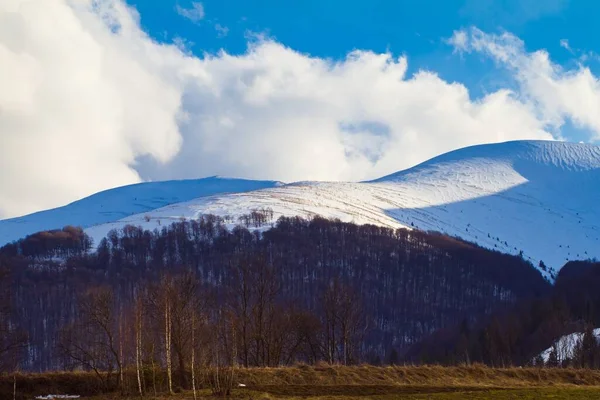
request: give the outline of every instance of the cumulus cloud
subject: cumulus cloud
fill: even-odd
[[[513,71],[522,84],[514,90],[502,89],[475,100],[463,84],[445,81],[429,70],[407,75],[408,58],[357,50],[336,61],[305,55],[267,38],[255,37],[245,54],[236,56],[223,52],[198,58],[187,52],[185,40],[174,44],[159,44],[141,30],[137,13],[119,0],[13,0],[0,2],[0,169],[0,216],[13,216],[63,204],[103,189],[147,179],[193,178],[216,174],[252,178],[266,178],[284,180],[358,180],[378,177],[410,166],[441,153],[468,145],[517,139],[553,139],[551,133],[567,116],[599,132],[587,100],[594,100],[598,84],[588,70],[562,71],[540,53],[527,54],[516,37],[494,37],[468,30],[460,41],[464,51],[485,52]]]
[[[195,61],[195,75],[183,95],[183,105],[188,119],[180,125],[185,145],[166,167],[152,168],[152,163],[141,163],[138,169],[144,176],[164,179],[178,176],[192,177],[203,171],[223,174],[287,180],[317,179],[322,180],[346,179],[353,180],[372,178],[404,168],[445,151],[470,144],[524,138],[551,138],[526,105],[521,103],[508,91],[495,92],[479,100],[473,100],[463,85],[446,82],[433,73],[422,71],[411,77],[406,76],[407,58],[364,51],[351,52],[344,60],[334,62],[301,54],[273,41],[265,40],[253,43],[245,55],[235,56],[223,53]]]
[[[148,153],[158,162],[168,161],[178,152],[181,144],[178,122],[181,116],[181,87],[174,65],[181,65],[182,55],[174,46],[162,46],[153,42],[140,30],[136,13],[119,2],[78,2],[74,7],[65,1],[1,1],[0,6],[0,169],[0,216],[7,217],[63,204],[102,189],[139,181],[140,177],[132,166],[139,155]]]
[[[177,4],[175,8],[178,14],[187,19],[195,23],[197,23],[204,19],[205,15],[205,12],[203,4],[199,2],[192,2],[191,7],[189,8],[185,8]]]
[[[450,41],[456,44],[458,50],[470,52],[476,52],[486,55],[511,72],[519,86],[520,98],[526,103],[534,106],[538,119],[548,127],[557,131],[568,120],[588,133],[589,140],[600,140],[600,82],[587,66],[580,64],[575,70],[567,70],[551,61],[548,52],[543,50],[527,53],[524,43],[517,37],[507,32],[500,34],[488,34],[476,28],[472,28],[467,31],[456,31]]]

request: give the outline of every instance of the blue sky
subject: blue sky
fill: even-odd
[[[231,54],[242,54],[247,50],[248,35],[263,34],[295,50],[312,56],[341,59],[354,49],[371,50],[375,52],[390,52],[395,55],[406,55],[409,59],[409,73],[421,69],[432,70],[446,80],[459,81],[467,85],[475,96],[505,81],[500,71],[491,71],[493,62],[482,57],[457,57],[452,48],[444,41],[456,30],[473,26],[490,33],[511,32],[525,42],[528,51],[548,50],[554,62],[568,66],[574,66],[583,53],[600,50],[600,25],[595,21],[600,13],[600,2],[592,0],[376,0],[369,1],[313,0],[205,0],[201,2],[183,1],[127,0],[140,12],[142,28],[157,40],[168,42],[180,37],[191,43],[188,49],[200,57],[204,52],[215,53],[222,49]],[[190,21],[178,13],[176,9],[193,9],[194,3],[201,4],[204,15],[200,21]],[[587,63],[594,72],[598,70],[598,60],[591,60]]]

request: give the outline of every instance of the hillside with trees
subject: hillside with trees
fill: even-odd
[[[131,226],[109,233],[92,253],[91,241],[81,229],[69,227],[59,231],[41,232],[3,247],[0,252],[3,268],[9,273],[4,280],[10,288],[11,326],[23,331],[19,368],[40,371],[83,367],[87,370],[115,371],[117,378],[125,365],[164,365],[178,372],[183,385],[184,373],[191,363],[239,362],[243,366],[278,366],[298,362],[315,363],[319,361],[343,364],[397,362],[408,348],[433,332],[507,308],[522,300],[545,296],[551,288],[535,268],[521,258],[492,251],[441,234],[345,223],[323,219],[281,218],[274,223],[268,209],[251,213],[232,231],[226,230],[223,219],[209,215],[190,221],[183,221],[152,232]],[[252,232],[246,227],[263,228]]]
[[[467,320],[451,328],[438,330],[407,350],[406,359],[413,362],[426,363],[440,363],[448,365],[463,363],[479,362],[494,366],[529,365],[559,367],[600,368],[600,347],[593,333],[594,328],[600,326],[600,263],[592,261],[568,262],[560,271],[554,286],[545,296],[520,301],[510,308],[494,312],[482,318],[474,324]],[[581,338],[573,343],[573,349],[562,349],[555,343],[558,338],[575,332],[580,334]],[[543,360],[538,355],[547,348],[553,348],[547,360]]]

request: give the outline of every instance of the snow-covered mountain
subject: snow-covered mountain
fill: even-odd
[[[241,192],[277,186],[282,183],[271,181],[259,181],[213,177],[203,179],[140,183],[116,188],[101,192],[61,207],[35,213],[21,217],[0,220],[0,246],[29,234],[41,231],[60,228],[66,225],[79,226],[85,228],[119,220],[134,214],[142,213],[172,204],[215,194],[233,192]]]
[[[283,185],[272,182],[260,182],[244,181],[244,190],[237,187],[238,181],[213,180],[212,192],[200,185],[182,195],[175,182],[134,185],[122,198],[119,189],[98,194],[67,206],[78,210],[79,214],[69,210],[58,209],[0,222],[0,244],[41,229],[57,228],[67,224],[83,225],[96,243],[112,229],[131,224],[153,229],[170,222],[197,217],[202,214],[228,215],[235,218],[254,209],[266,207],[273,209],[275,216],[305,216],[318,215],[362,224],[369,223],[392,227],[405,227],[439,231],[475,242],[486,247],[513,254],[521,253],[537,265],[540,260],[557,270],[568,260],[600,257],[600,217],[600,146],[546,141],[516,141],[503,143],[468,147],[439,156],[414,167],[370,182],[300,182]],[[137,194],[146,185],[154,185],[160,196]],[[112,191],[110,213],[102,213],[106,208],[105,199]],[[148,198],[134,208],[135,198]],[[85,214],[95,215],[88,219],[75,216]]]

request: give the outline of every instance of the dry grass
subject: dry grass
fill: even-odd
[[[349,367],[335,366],[301,366],[285,368],[255,368],[238,370],[237,381],[248,386],[234,390],[234,398],[253,400],[283,399],[375,399],[388,400],[396,398],[417,399],[528,399],[540,398],[571,399],[600,398],[600,371],[577,369],[495,368],[478,365],[453,367],[429,366],[384,367],[364,366]],[[96,377],[87,373],[48,373],[44,374],[21,374],[17,376],[18,390],[21,399],[31,399],[34,395],[54,393],[77,394],[84,396],[96,395],[95,400],[122,399],[118,394],[97,395],[101,392]],[[0,399],[12,398],[12,376],[1,376],[0,381]],[[186,392],[170,397],[160,397],[157,399],[192,399],[191,393]],[[202,397],[209,397],[209,391],[205,389],[200,392]],[[130,396],[134,400],[140,396]]]
[[[251,386],[276,385],[398,385],[428,386],[447,387],[463,386],[506,387],[517,387],[573,385],[600,386],[600,371],[584,369],[551,369],[529,368],[490,368],[482,365],[450,367],[434,366],[412,366],[378,367],[364,365],[354,367],[332,366],[300,366],[285,368],[253,368],[242,370],[238,373],[239,381]]]
[[[17,399],[21,398],[30,399],[37,395],[56,394],[70,394],[91,395],[102,392],[102,386],[96,377],[92,373],[82,372],[51,372],[53,373],[33,374],[27,374],[21,373],[17,374]],[[13,384],[14,375],[0,375],[0,399],[13,399]]]
[[[416,400],[423,400],[427,399],[436,400],[517,400],[549,399],[583,400],[600,398],[600,388],[592,387],[547,387],[543,388],[495,389],[480,388],[476,390],[471,389],[457,390],[444,389],[440,391],[433,388],[423,388],[417,392],[411,391],[396,390],[383,393],[362,394],[354,391],[343,394],[336,393],[313,396],[306,396],[302,394],[295,394],[283,396],[267,392],[261,392],[249,390],[239,390],[233,393],[232,400],[348,400],[393,400],[397,399]],[[190,400],[194,398],[190,392],[172,396],[146,397],[145,400]],[[117,395],[109,396],[93,397],[89,400],[136,400],[140,397],[130,397],[125,399]],[[200,393],[199,399],[206,400],[210,399],[208,393]]]

